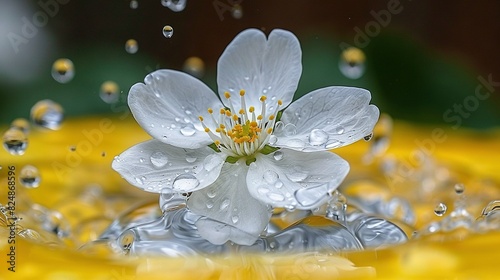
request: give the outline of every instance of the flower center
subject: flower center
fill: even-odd
[[[260,96],[261,107],[260,114],[257,115],[255,109],[252,105],[247,109],[245,99],[245,90],[240,90],[241,106],[240,110],[236,111],[231,101],[231,96],[228,91],[224,93],[224,97],[228,100],[229,108],[221,108],[219,111],[219,117],[215,118],[213,108],[207,110],[216,126],[215,132],[211,131],[204,123],[202,115],[199,118],[204,128],[220,151],[221,151],[232,157],[241,157],[250,156],[258,152],[265,147],[268,142],[276,121],[276,115],[283,103],[279,99],[275,110],[270,114],[266,116],[266,96]]]

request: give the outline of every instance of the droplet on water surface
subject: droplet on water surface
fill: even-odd
[[[125,49],[127,53],[131,54],[135,54],[138,50],[139,46],[138,47],[138,42],[134,39],[130,39],[126,41],[125,45]]]
[[[21,170],[19,176],[20,183],[27,188],[37,188],[39,185],[41,180],[40,175],[38,170],[35,166],[29,165],[25,165]]]
[[[53,78],[58,82],[61,83],[66,83],[70,82],[73,78],[75,74],[75,71],[73,63],[71,60],[65,58],[61,58],[61,59],[56,60],[53,64],[51,73]]]
[[[15,127],[11,128],[10,128],[4,133],[3,138],[3,145],[6,150],[12,155],[22,155],[24,154],[28,144],[28,140],[26,134],[21,130]]]
[[[106,81],[101,85],[100,90],[100,97],[104,102],[109,104],[116,103],[119,99],[120,96],[119,87],[114,81]]]
[[[365,70],[365,55],[362,50],[354,47],[349,47],[342,52],[339,64],[339,68],[343,75],[350,79],[358,79],[364,74]]]
[[[63,110],[62,106],[55,102],[51,100],[45,99],[47,100],[42,100],[36,103],[31,109],[30,116],[33,123],[39,126],[54,130],[56,130],[60,128],[63,118]]]
[[[186,5],[187,0],[161,0],[161,4],[165,7],[166,7],[175,12],[179,12],[184,10]]]
[[[447,207],[444,203],[440,203],[435,207],[434,212],[437,216],[442,216],[446,213],[447,209]]]
[[[173,188],[178,190],[187,191],[193,190],[195,188],[201,183],[199,181],[194,175],[190,174],[181,174],[175,178],[173,184]]]
[[[167,25],[163,27],[162,31],[165,38],[171,38],[173,35],[174,30],[173,29],[170,25]]]
[[[30,131],[30,125],[29,121],[24,118],[17,118],[11,122],[11,128],[15,128],[19,129],[25,133],[26,134],[28,134]]]

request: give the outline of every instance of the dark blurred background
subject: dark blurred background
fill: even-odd
[[[37,1],[17,0],[0,0],[0,123],[5,125],[17,117],[28,117],[31,106],[41,99],[51,99],[63,105],[67,118],[91,114],[118,114],[117,106],[122,106],[131,85],[142,80],[147,73],[159,68],[182,69],[184,61],[191,56],[200,57],[205,63],[205,73],[201,79],[216,90],[216,61],[234,35],[247,28],[258,28],[268,33],[274,28],[291,30],[300,40],[303,52],[303,74],[296,97],[318,88],[330,85],[346,85],[367,88],[373,93],[373,102],[396,119],[446,126],[456,124],[450,117],[460,117],[464,126],[483,129],[500,126],[500,58],[498,54],[500,45],[500,1],[413,1],[409,0],[369,1],[345,1],[335,0],[313,1],[213,0],[188,0],[184,10],[175,12],[161,4],[161,0],[137,0],[138,8],[132,9],[129,0],[41,0]],[[366,54],[365,73],[360,79],[351,79],[343,75],[339,69],[341,46],[357,46]],[[57,58],[69,58],[75,65],[75,77],[68,84],[60,84],[51,77],[51,66]],[[123,92],[121,105],[111,105],[102,101],[98,94],[101,84],[108,80],[115,81]],[[475,95],[476,88],[481,85],[478,76],[498,82],[498,86],[490,87],[491,94],[484,100],[479,100]],[[125,43],[129,38],[138,41],[139,51],[133,55],[125,52]],[[170,24],[174,30],[172,38],[164,38],[161,28]],[[38,24],[33,32],[27,26],[26,20]],[[42,5],[50,5],[52,16],[46,13]],[[457,111],[457,105],[462,107],[462,112]]]

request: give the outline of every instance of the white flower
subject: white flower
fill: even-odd
[[[200,235],[215,244],[221,244],[229,240],[242,245],[253,244],[269,222],[270,214],[268,206],[304,209],[311,209],[325,202],[329,195],[341,182],[350,169],[347,162],[328,150],[352,143],[371,133],[379,115],[377,107],[369,105],[370,93],[364,89],[344,87],[327,87],[313,91],[290,105],[302,71],[300,44],[292,33],[282,30],[273,30],[268,39],[260,30],[250,29],[242,32],[230,43],[218,61],[218,91],[221,100],[202,82],[186,74],[171,70],[160,70],[147,75],[144,84],[138,83],[131,88],[128,99],[129,105],[136,120],[155,139],[133,146],[114,160],[113,166],[128,182],[146,191],[160,193],[164,188],[183,193],[192,192],[188,200],[188,209],[202,217],[196,223]],[[277,113],[284,109],[281,119],[277,123]]]

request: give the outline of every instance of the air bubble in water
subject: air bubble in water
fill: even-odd
[[[29,121],[24,118],[17,118],[11,122],[11,128],[15,128],[19,129],[27,135],[30,131],[30,125]]]
[[[339,64],[339,68],[343,75],[350,79],[358,79],[364,74],[365,70],[365,54],[360,49],[353,47],[349,47],[342,52],[341,57]]]
[[[20,183],[27,188],[36,188],[39,186],[41,179],[40,180],[40,175],[38,170],[35,166],[29,165],[25,165],[21,170],[19,176]]]
[[[63,118],[63,110],[62,106],[55,102],[51,100],[45,99],[47,100],[42,100],[36,103],[31,109],[30,115],[33,123],[39,126],[54,130],[56,130],[60,128]]]
[[[167,25],[163,27],[162,32],[165,38],[171,38],[173,35],[174,30],[173,29],[170,25]]]
[[[61,59],[56,60],[53,64],[51,73],[53,78],[58,82],[61,83],[66,83],[70,82],[73,78],[75,74],[75,71],[73,63],[71,60],[65,58],[61,58]]]
[[[138,50],[139,47],[137,41],[134,39],[130,39],[126,41],[125,45],[125,49],[127,53],[131,54],[135,54]]]
[[[3,138],[3,145],[6,150],[12,155],[22,155],[24,154],[28,144],[28,140],[26,134],[21,130],[15,127],[11,128],[10,128],[4,133]]]
[[[153,155],[150,156],[150,160],[153,165],[158,168],[164,167],[168,162],[168,158],[166,154],[164,152],[158,151],[151,154]]]
[[[327,133],[324,130],[320,129],[314,129],[310,132],[309,139],[309,143],[314,146],[319,146],[323,145],[328,141],[329,137]]]
[[[106,81],[101,85],[100,90],[100,97],[104,102],[109,104],[116,103],[119,99],[120,96],[119,87],[116,82],[110,81]]]
[[[198,179],[195,176],[191,174],[181,174],[175,178],[173,184],[173,188],[178,190],[185,191],[189,191],[195,189],[200,183]]]
[[[179,12],[184,10],[186,5],[187,0],[161,0],[161,4],[165,7],[166,7],[175,12]]]
[[[200,78],[203,76],[205,70],[205,66],[204,62],[201,58],[194,56],[187,58],[183,65],[183,71],[195,77]]]
[[[443,203],[439,203],[438,206],[437,204],[434,210],[434,213],[438,216],[443,216],[445,214],[447,210],[447,206]]]
[[[231,12],[232,17],[236,19],[241,19],[243,15],[243,10],[241,6],[237,4],[232,7]]]

